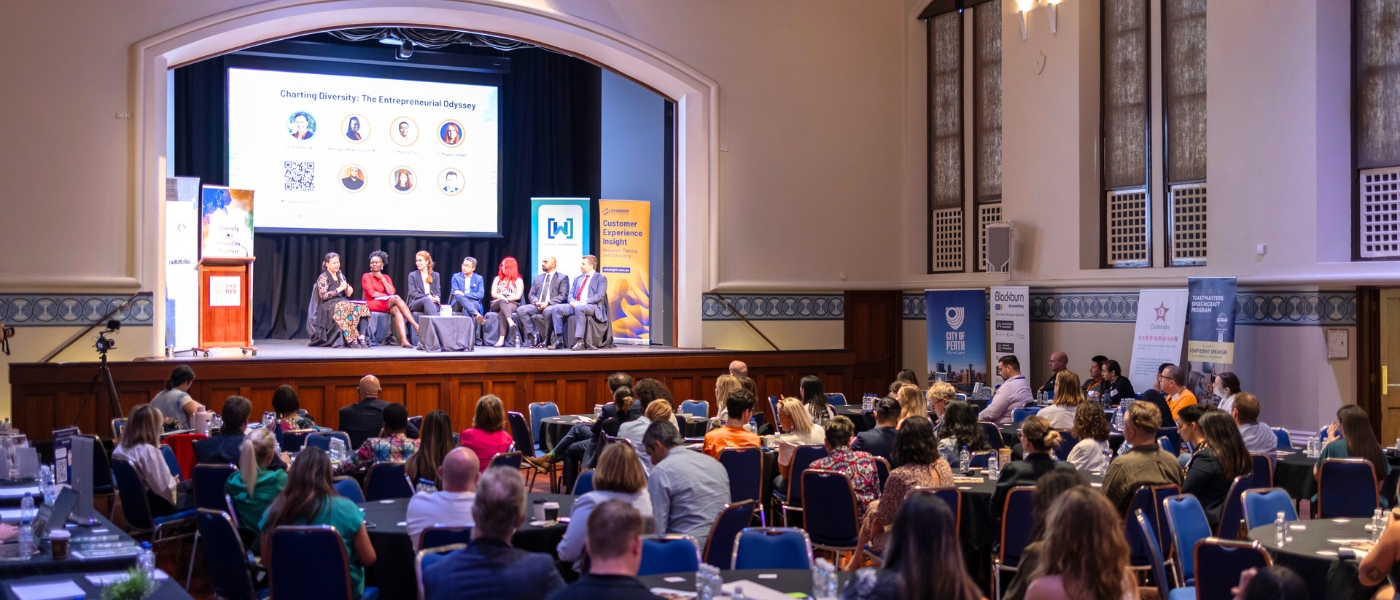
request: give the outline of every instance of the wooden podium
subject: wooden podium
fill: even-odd
[[[199,263],[200,306],[199,335],[197,352],[202,352],[207,357],[211,348],[241,348],[244,354],[256,354],[257,350],[252,343],[252,268],[255,257],[229,258],[204,257]]]

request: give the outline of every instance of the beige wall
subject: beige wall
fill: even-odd
[[[769,321],[751,321],[757,328],[782,350],[839,349],[844,348],[844,320],[773,320]],[[742,350],[771,350],[772,346],[740,320],[707,320],[702,324],[704,346],[723,349]]]
[[[10,340],[11,356],[0,355],[0,377],[5,383],[0,385],[0,419],[11,418],[11,388],[9,384],[9,365],[13,363],[36,362],[49,352],[58,347],[82,328],[75,327],[18,327],[16,337]],[[118,346],[109,353],[109,359],[115,361],[130,360],[149,355],[146,351],[151,345],[152,327],[125,327],[111,338],[116,340]],[[73,343],[69,348],[52,359],[53,363],[80,362],[91,362],[95,375],[98,357],[93,345],[96,339],[96,332],[92,332]]]

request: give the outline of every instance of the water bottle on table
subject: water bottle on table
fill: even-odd
[[[967,445],[962,446],[962,447],[958,457],[959,459],[959,471],[962,473],[966,473],[970,465],[970,454]]]
[[[21,503],[21,524],[19,530],[19,548],[21,556],[27,558],[34,552],[35,546],[33,529],[31,523],[34,510],[33,498],[27,492]]]
[[[143,541],[141,544],[141,550],[138,559],[138,566],[148,579],[154,579],[155,576],[156,564],[155,556],[150,542]]]

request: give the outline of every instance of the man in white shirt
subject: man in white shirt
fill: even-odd
[[[1277,457],[1277,437],[1271,428],[1265,423],[1259,422],[1260,405],[1257,399],[1253,394],[1246,392],[1235,393],[1231,414],[1237,425],[1246,447],[1251,454],[1266,454],[1274,461]]]
[[[453,527],[474,527],[472,511],[476,496],[475,492],[480,471],[479,459],[472,450],[460,446],[447,454],[438,470],[439,492],[418,492],[408,502],[406,517],[406,528],[415,552],[420,549],[420,539],[423,532],[430,527],[437,525]]]
[[[980,412],[978,416],[979,421],[1001,424],[1009,424],[1013,422],[1013,411],[1024,406],[1032,401],[1032,394],[1027,380],[1020,372],[1019,361],[1015,355],[1007,355],[998,360],[999,375],[1003,378],[1003,382],[996,392],[987,408]]]

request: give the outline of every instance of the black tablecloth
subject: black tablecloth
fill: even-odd
[[[581,418],[593,419],[592,415],[564,415],[560,416],[543,418],[540,423],[541,437],[539,441],[547,451],[552,450],[559,440],[563,438],[574,425],[581,422]],[[706,435],[709,419],[685,416],[687,420],[685,426],[684,437],[697,438]]]
[[[40,541],[41,553],[27,561],[13,562],[0,562],[0,580],[7,580],[24,577],[70,573],[89,573],[127,570],[136,564],[136,555],[80,561],[70,555],[66,560],[53,561],[48,541]],[[94,535],[119,535],[119,542],[136,543],[133,539],[112,523],[101,516],[95,516],[98,523],[95,527],[68,526],[74,539]],[[70,550],[82,549],[82,544],[75,541],[70,544]]]
[[[1316,463],[1316,459],[1308,457],[1302,452],[1294,452],[1286,453],[1281,450],[1275,466],[1274,481],[1274,487],[1284,488],[1295,501],[1312,497],[1316,492],[1316,483],[1313,472]]]
[[[101,597],[101,587],[92,584],[84,574],[70,574],[29,577],[17,580],[7,580],[0,588],[0,598],[7,600],[18,597],[12,591],[12,587],[68,581],[72,581],[82,588],[87,598],[97,599]],[[161,580],[154,593],[147,600],[183,600],[193,598],[172,578]],[[98,573],[103,571],[92,571],[92,573]]]
[[[432,352],[455,351],[473,351],[475,343],[476,323],[472,317],[460,316],[443,317],[423,315],[418,317],[419,328],[418,333],[419,340],[418,349]]]
[[[849,418],[853,421],[857,433],[869,430],[875,428],[875,421],[873,412],[863,412],[860,404],[850,404],[846,405],[836,405],[832,406],[835,414],[845,416]]]
[[[1277,546],[1274,527],[1272,523],[1249,530],[1249,539],[1260,542],[1269,552],[1276,565],[1286,566],[1293,570],[1307,583],[1311,599],[1321,600],[1327,597],[1327,584],[1328,572],[1338,560],[1336,553],[1342,546],[1327,541],[1337,539],[1370,539],[1370,532],[1365,529],[1371,519],[1333,519],[1291,522],[1288,534],[1293,540],[1281,548]]]
[[[407,532],[405,522],[408,498],[358,504],[364,513],[366,521],[375,524],[367,530],[377,555],[377,563],[367,569],[365,585],[379,587],[380,598],[391,600],[416,598],[417,593],[414,566],[415,554]],[[568,525],[559,523],[543,527],[530,525],[534,515],[527,515],[526,524],[516,532],[511,544],[515,547],[534,552],[553,554]],[[560,503],[560,515],[566,516],[570,514],[575,497],[570,495],[528,493],[527,509],[537,500],[554,501]]]
[[[812,590],[813,578],[810,570],[800,569],[771,569],[767,570],[724,570],[720,573],[724,582],[748,580],[783,593],[799,593],[810,594]],[[688,592],[695,592],[695,572],[683,572],[679,573],[650,575],[638,578],[649,588],[662,588]],[[842,589],[850,577],[850,573],[838,571],[838,578]],[[682,578],[677,582],[675,578]]]

